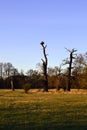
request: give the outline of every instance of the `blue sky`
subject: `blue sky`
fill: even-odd
[[[65,49],[64,47],[70,49],[74,48],[78,50],[77,53],[85,53],[87,50],[87,0],[0,0],[0,62],[11,62],[14,66],[20,70],[22,69],[26,71],[30,69],[35,69],[37,63],[41,63],[41,58],[43,57],[42,48],[40,44],[41,41],[44,41],[47,45],[47,51],[49,64],[47,65],[53,67],[59,65],[62,61],[63,59],[68,57],[68,53]]]

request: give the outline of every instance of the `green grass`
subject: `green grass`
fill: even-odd
[[[31,89],[30,92],[27,94],[25,94],[23,90],[17,90],[13,92],[10,90],[0,90],[0,130],[87,130],[87,92],[78,92],[76,91],[75,93],[71,92],[69,93],[65,92],[51,92],[47,93],[41,92],[33,92]]]

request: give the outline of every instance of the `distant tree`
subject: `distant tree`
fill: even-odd
[[[35,71],[32,69],[31,69],[26,72],[27,76],[32,77],[32,75],[37,71]]]
[[[46,46],[45,43],[43,41],[40,43],[43,49],[43,51],[44,59],[42,59],[43,65],[43,69],[44,83],[44,91],[48,92],[48,78],[47,69],[48,61],[46,51],[47,44]]]
[[[20,75],[24,75],[24,71],[25,70],[21,69]]]
[[[48,67],[48,78],[49,88],[57,88],[58,84],[58,80],[56,75],[56,71],[54,67]]]
[[[55,66],[53,69],[53,67],[49,67],[48,70],[48,76],[49,88],[57,88],[55,89],[59,90],[62,88],[65,92],[67,85],[67,80],[66,76],[65,76],[62,68],[62,64],[58,67],[59,66]]]
[[[8,63],[4,63],[4,68],[5,76],[8,77],[11,75],[11,70],[13,67],[11,63],[9,61]]]
[[[74,68],[73,73],[76,73],[77,75],[83,72],[84,67],[87,65],[87,62],[86,55],[81,54],[77,55],[77,56],[74,61]]]
[[[0,63],[0,77],[2,80],[3,76],[3,63]]]
[[[73,63],[74,68],[72,72],[72,74],[74,78],[73,83],[74,81],[74,86],[78,88],[87,88],[87,53],[83,54],[78,54],[74,61],[74,65]]]
[[[4,72],[3,71],[4,75],[3,73],[4,77],[2,78],[6,79],[7,77],[7,86],[8,84],[9,88],[10,86],[13,91],[15,90],[14,85],[15,79],[15,75],[19,74],[17,69],[9,62],[3,64],[3,68]]]
[[[60,90],[61,87],[64,91],[66,90],[66,86],[67,82],[65,81],[67,81],[65,76],[63,72],[61,71],[63,71],[62,68],[62,63],[59,67],[55,67],[55,70],[58,81],[57,90]]]
[[[42,75],[36,70],[31,69],[29,70],[28,70],[26,74],[27,74],[28,79],[28,83],[32,84],[31,85],[31,88],[42,88]]]
[[[43,65],[41,63],[37,63],[36,66],[38,72],[42,75],[43,73]]]
[[[48,67],[48,75],[51,76],[56,75],[56,69],[52,67]]]
[[[15,88],[15,85],[14,85],[16,81],[15,78],[16,80],[16,75],[20,74],[19,73],[17,69],[13,67],[12,66],[10,79],[11,81],[11,88],[14,92]]]

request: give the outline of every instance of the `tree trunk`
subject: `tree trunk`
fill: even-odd
[[[71,75],[72,63],[72,57],[73,59],[72,55],[72,51],[70,54],[70,61],[69,68],[68,81],[68,86],[67,90],[70,91],[71,87]]]
[[[48,80],[47,67],[48,61],[46,53],[46,47],[48,46],[44,46],[44,42],[39,43],[41,44],[43,48],[44,60],[42,58],[43,66],[43,70],[44,82],[44,91],[48,92]]]
[[[11,78],[11,89],[14,91],[15,90],[13,82],[13,78]]]

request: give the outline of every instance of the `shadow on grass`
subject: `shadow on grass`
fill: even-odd
[[[71,125],[64,125],[66,124],[62,125],[60,123],[60,125],[56,123],[57,124],[53,123],[55,124],[50,123],[52,124],[48,123],[50,124],[39,124],[38,122],[38,124],[31,122],[28,124],[11,124],[3,126],[0,126],[0,130],[87,130],[87,125],[85,126],[81,126],[80,124],[78,125],[69,124]]]

